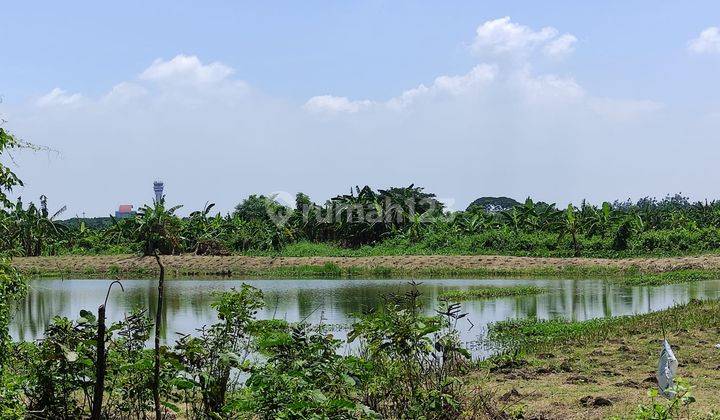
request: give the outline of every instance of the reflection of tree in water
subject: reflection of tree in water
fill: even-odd
[[[326,288],[316,289],[302,288],[274,290],[265,293],[266,309],[264,313],[267,318],[274,317],[294,321],[306,319],[310,322],[317,322],[322,314],[324,322],[335,323],[343,323],[352,319],[352,315],[361,313],[370,309],[381,307],[390,293],[404,293],[411,288],[405,283],[390,287],[386,284],[377,286],[365,283],[361,285],[354,285],[335,288]],[[421,287],[422,299],[428,311],[434,310],[436,306],[437,287]]]
[[[613,313],[612,306],[611,301],[612,303],[612,290],[611,288],[607,288],[607,289],[603,295],[603,316],[606,317],[611,317]]]
[[[655,287],[628,287],[605,281],[583,280],[553,280],[546,283],[552,287],[548,293],[535,296],[521,296],[463,302],[463,309],[478,327],[470,333],[476,334],[486,323],[509,318],[562,318],[579,320],[645,312],[664,308],[696,298],[716,298],[720,296],[720,280]],[[267,307],[257,315],[261,318],[285,318],[292,322],[308,317],[308,321],[316,323],[324,312],[324,322],[332,324],[345,324],[353,320],[352,315],[381,306],[389,293],[406,293],[411,287],[406,281],[329,281],[285,280],[281,282],[266,280],[251,283],[265,291]],[[23,341],[39,338],[54,316],[59,315],[77,318],[81,309],[95,311],[104,298],[110,280],[36,280],[30,282],[27,298],[20,302],[11,327],[12,336]],[[239,286],[241,281],[168,281],[166,288],[163,322],[168,328],[160,333],[164,340],[174,341],[176,332],[192,333],[196,328],[215,322],[215,311],[209,306],[213,299],[213,292]],[[134,281],[123,281],[125,292],[112,291],[108,303],[108,318],[110,322],[118,321],[134,308],[144,308],[152,315],[156,309],[157,281],[150,280]],[[440,306],[436,296],[443,290],[476,287],[479,283],[430,280],[419,282],[425,312],[431,314]]]
[[[537,318],[538,314],[538,296],[517,296],[506,298],[514,300],[516,309],[517,317],[530,318]]]
[[[402,282],[395,287],[381,286],[357,287],[352,287],[339,290],[333,303],[344,313],[350,315],[363,313],[375,308],[382,307],[391,293],[397,294],[401,294],[410,290],[410,286]],[[425,309],[435,309],[430,301],[434,294],[432,289],[424,285],[420,285],[418,288],[421,293],[420,299]]]
[[[597,284],[599,285],[591,284],[591,290],[585,290],[578,284],[578,280],[573,280],[574,294],[576,300],[575,307],[578,315],[583,319],[588,319],[594,316],[593,315],[602,313],[602,309],[604,305],[604,299],[606,292],[604,285]]]
[[[16,303],[16,310],[11,327],[11,334],[21,340],[32,340],[41,336],[47,326],[55,316],[78,317],[80,308],[73,307],[72,301],[72,293],[61,280],[42,280],[29,283],[26,298]]]

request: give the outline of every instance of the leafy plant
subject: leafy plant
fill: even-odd
[[[455,374],[463,365],[463,361],[469,358],[469,353],[460,346],[455,323],[467,314],[460,314],[458,305],[450,305],[437,316],[422,316],[420,310],[419,293],[416,287],[405,295],[390,296],[382,310],[363,315],[348,335],[350,341],[359,340],[362,345],[361,358],[372,366],[372,370],[360,378],[363,383],[363,403],[383,417],[406,418],[455,418],[461,410],[459,395],[461,383]]]
[[[695,397],[692,395],[689,383],[681,378],[676,378],[675,384],[669,391],[672,396],[669,400],[659,396],[659,391],[655,388],[648,391],[648,395],[651,403],[638,406],[633,414],[633,418],[637,420],[665,420],[676,419],[684,417],[690,418],[690,405],[696,401]]]
[[[263,340],[262,351],[269,355],[267,362],[261,365],[253,367],[247,383],[248,391],[246,396],[232,404],[230,408],[250,412],[264,419],[319,418],[347,419],[374,418],[375,413],[358,401],[360,382],[357,371],[368,367],[355,357],[343,357],[338,352],[340,341],[323,332],[322,325],[314,328],[301,324],[292,327],[287,326],[274,334],[271,340]]]
[[[228,394],[237,391],[239,385],[237,371],[241,369],[248,369],[247,361],[251,351],[252,338],[251,331],[257,310],[264,305],[262,291],[243,283],[241,289],[217,294],[216,300],[212,305],[218,312],[219,322],[207,328],[200,329],[197,336],[184,335],[177,342],[173,351],[175,358],[183,369],[180,376],[175,381],[175,385],[184,391],[184,400],[188,406],[188,411],[198,417],[205,416],[209,418],[220,416],[226,408]]]
[[[180,251],[181,239],[180,233],[181,229],[181,221],[174,213],[183,206],[177,206],[166,208],[164,197],[159,200],[154,202],[152,206],[148,205],[143,206],[138,212],[136,217],[137,225],[135,233],[138,241],[142,244],[142,250],[144,255],[149,256],[153,255],[157,251],[163,254],[173,254]]]

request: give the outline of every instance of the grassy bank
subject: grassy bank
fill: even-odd
[[[409,256],[387,257],[294,257],[250,257],[244,256],[210,257],[189,255],[163,256],[167,275],[175,278],[200,277],[264,278],[527,278],[602,278],[628,285],[662,285],[720,278],[720,259],[713,256],[657,259],[603,260],[593,259],[555,259],[491,256]],[[13,265],[28,277],[125,278],[154,278],[157,274],[157,265],[154,258],[140,258],[130,255],[114,256],[74,256],[13,258]]]
[[[720,301],[691,301],[690,303],[651,314],[576,322],[526,320],[501,322],[491,327],[489,338],[493,344],[505,349],[506,353],[483,363],[478,371],[472,373],[469,386],[482,384],[496,389],[497,397],[504,401],[509,409],[524,413],[526,417],[545,418],[607,418],[613,416],[631,418],[638,405],[650,403],[647,392],[657,386],[654,377],[664,329],[680,363],[679,373],[692,387],[691,392],[698,401],[691,405],[690,418],[718,418],[708,416],[711,411],[720,409],[720,351],[714,347],[720,340]]]

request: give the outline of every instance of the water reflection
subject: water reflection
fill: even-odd
[[[585,320],[591,318],[638,314],[661,309],[693,299],[720,298],[720,280],[654,287],[627,287],[600,280],[511,280],[503,279],[465,280],[423,280],[419,286],[427,313],[432,313],[438,304],[437,295],[445,290],[491,285],[501,286],[530,284],[548,288],[550,293],[534,296],[521,296],[481,300],[463,303],[463,309],[475,327],[469,330],[461,326],[462,339],[468,342],[475,341],[489,323],[503,319],[524,318]],[[244,282],[264,290],[267,307],[258,315],[264,318],[281,318],[290,321],[304,320],[338,325],[336,336],[344,337],[346,332],[341,326],[353,322],[352,315],[379,305],[388,294],[407,291],[410,287],[407,281],[401,280],[171,280],[167,282],[163,317],[166,327],[160,334],[167,343],[175,340],[175,332],[191,332],[203,325],[215,322],[215,312],[210,306],[213,292],[238,287]],[[29,282],[28,296],[19,305],[11,327],[12,338],[25,341],[38,339],[54,315],[76,317],[81,309],[95,310],[104,299],[110,280],[57,280],[37,279]],[[110,321],[120,320],[135,307],[148,308],[154,315],[156,304],[156,282],[149,280],[123,280],[125,293],[114,287],[108,301],[107,315]]]

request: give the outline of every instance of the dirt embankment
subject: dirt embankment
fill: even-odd
[[[720,269],[720,255],[650,258],[611,259],[589,258],[554,258],[499,256],[465,256],[437,255],[350,257],[279,257],[178,255],[162,257],[168,270],[175,273],[222,274],[260,273],[280,269],[308,266],[320,267],[331,263],[343,269],[354,268],[367,269],[384,268],[406,272],[437,270],[482,270],[502,272],[528,272],[546,270],[563,270],[576,268],[621,270],[636,269],[646,272],[662,272],[681,269]],[[13,265],[24,273],[108,273],[154,272],[157,268],[154,258],[128,255],[104,256],[17,257],[13,259]]]

